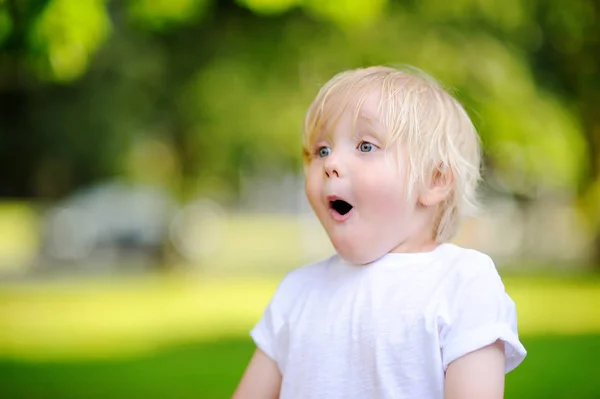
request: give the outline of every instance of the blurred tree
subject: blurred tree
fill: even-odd
[[[0,160],[0,195],[57,197],[81,185],[131,169],[140,171],[132,162],[148,165],[146,154],[169,154],[170,184],[181,195],[197,195],[197,191],[235,193],[244,174],[276,174],[300,170],[300,133],[304,111],[321,83],[342,69],[378,63],[408,63],[421,67],[449,85],[472,113],[484,139],[490,181],[496,189],[526,201],[549,192],[578,193],[597,240],[600,260],[600,123],[595,109],[600,105],[598,4],[592,0],[565,3],[558,0],[460,1],[264,0],[213,1],[209,0],[130,0],[123,2],[104,0],[0,0]]]
[[[600,262],[600,115],[598,111],[600,104],[600,3],[591,0],[575,2],[564,8],[564,3],[557,0],[541,1],[537,10],[536,21],[544,40],[530,54],[531,63],[540,83],[556,92],[581,121],[586,141],[587,161],[585,172],[582,176],[578,186],[584,218],[587,222],[594,235],[595,258]]]

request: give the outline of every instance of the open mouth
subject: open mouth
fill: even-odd
[[[330,208],[341,215],[345,215],[352,210],[353,206],[347,202],[343,200],[340,199],[330,200]]]

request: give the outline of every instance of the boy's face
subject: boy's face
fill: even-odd
[[[414,194],[407,199],[407,162],[394,148],[385,149],[386,136],[378,112],[379,92],[374,92],[365,98],[354,130],[353,121],[356,112],[354,106],[348,106],[329,135],[324,132],[318,133],[309,149],[312,153],[306,168],[306,191],[309,202],[341,257],[352,263],[363,264],[373,261],[401,245],[414,229],[412,217],[416,211],[417,198]]]

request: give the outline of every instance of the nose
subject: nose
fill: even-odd
[[[341,176],[340,170],[341,170],[339,162],[336,157],[334,157],[330,155],[324,164],[324,171],[327,178],[330,178],[335,177],[340,178]]]

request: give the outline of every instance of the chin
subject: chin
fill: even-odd
[[[352,245],[334,245],[334,249],[335,248],[338,255],[347,262],[358,265],[364,265],[372,262],[378,259],[383,256],[385,252],[369,250],[362,249]]]

